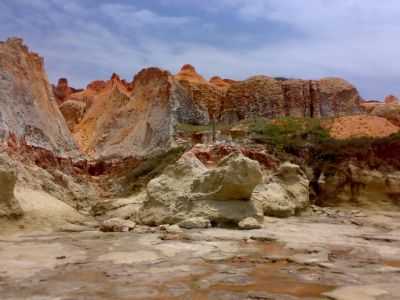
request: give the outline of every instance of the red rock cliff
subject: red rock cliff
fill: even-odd
[[[355,87],[342,79],[336,78],[328,78],[317,81],[311,80],[278,80],[271,77],[263,76],[254,76],[244,81],[232,83],[228,89],[221,110],[221,119],[230,122],[251,117],[260,117],[273,118],[285,116],[306,117],[323,117],[349,115],[360,112],[360,103],[361,99]]]

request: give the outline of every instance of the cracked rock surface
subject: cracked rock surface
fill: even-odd
[[[162,226],[150,228],[138,227],[131,232],[119,233],[103,233],[95,230],[79,232],[13,235],[0,237],[0,294],[2,300],[43,299],[49,300],[64,299],[108,299],[124,300],[133,299],[297,299],[379,300],[400,299],[400,215],[395,213],[373,212],[368,211],[347,213],[335,210],[335,214],[311,213],[307,216],[285,219],[265,218],[262,229],[244,231],[219,228],[167,231]]]

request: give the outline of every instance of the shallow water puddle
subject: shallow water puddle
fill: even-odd
[[[319,296],[323,293],[331,290],[335,287],[316,283],[300,281],[300,280],[282,271],[290,265],[287,261],[277,261],[279,262],[272,263],[256,264],[252,273],[251,276],[254,280],[254,283],[246,286],[246,289],[253,291],[259,291],[277,294],[284,294],[302,298],[309,297],[315,297]],[[237,287],[232,287],[233,289],[237,289]]]
[[[207,262],[206,265],[208,272],[199,276],[195,276],[188,278],[181,278],[170,282],[167,284],[183,284],[190,287],[190,291],[187,295],[192,297],[187,299],[199,300],[210,299],[211,293],[221,293],[229,297],[229,295],[263,293],[278,295],[286,295],[296,297],[300,299],[305,298],[319,298],[324,293],[332,290],[336,287],[316,282],[308,282],[300,279],[296,276],[296,272],[307,272],[307,268],[298,268],[285,259],[272,259],[266,258],[263,254],[274,257],[289,255],[295,252],[286,248],[283,244],[275,243],[262,243],[260,246],[261,251],[254,255],[246,256],[239,256],[223,262],[213,263]],[[182,299],[168,296],[164,300]],[[202,285],[205,281],[206,285]]]

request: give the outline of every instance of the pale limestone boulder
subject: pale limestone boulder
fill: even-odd
[[[139,222],[149,225],[174,224],[196,217],[201,217],[215,224],[230,223],[236,224],[246,217],[262,218],[262,212],[250,198],[253,190],[262,180],[260,165],[255,161],[249,159],[240,154],[231,155],[226,158],[214,169],[207,169],[199,159],[192,153],[186,153],[179,159],[177,163],[167,168],[162,175],[152,180],[147,186],[147,198],[139,212]]]
[[[14,191],[17,179],[16,172],[14,167],[9,160],[8,156],[2,154],[0,157],[0,217],[18,217],[23,214],[22,210],[19,204],[14,195]]]
[[[265,183],[258,185],[255,189],[252,195],[252,200],[262,207],[264,215],[276,217],[287,217],[292,216],[305,209],[309,204],[309,181],[304,173],[299,166],[288,162],[282,164],[276,173],[267,178]]]
[[[243,200],[249,199],[254,189],[262,180],[262,174],[260,166],[258,162],[250,159],[242,155],[238,155],[234,153],[224,158],[218,165],[217,168],[209,170],[194,180],[192,184],[191,190],[195,195],[197,197],[205,199],[222,201]]]

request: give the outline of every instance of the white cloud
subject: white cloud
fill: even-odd
[[[400,4],[393,0],[378,1],[372,0],[211,0],[204,5],[192,4],[193,10],[199,10],[205,5],[208,19],[192,12],[195,17],[182,15],[176,16],[151,10],[138,5],[120,4],[105,4],[87,9],[87,2],[75,0],[66,1],[56,0],[31,1],[14,0],[32,9],[23,19],[12,16],[11,6],[0,1],[0,16],[7,12],[9,18],[0,18],[0,36],[19,34],[26,38],[32,46],[46,58],[46,65],[53,81],[62,76],[67,76],[75,86],[83,86],[90,80],[106,78],[113,72],[117,72],[129,79],[144,66],[158,66],[176,72],[182,64],[190,63],[196,66],[200,72],[207,76],[220,75],[237,79],[242,79],[255,74],[305,78],[317,78],[327,76],[340,76],[351,80],[359,86],[367,97],[382,97],[388,93],[400,93],[400,61],[398,57],[400,26],[398,19]],[[258,40],[256,47],[248,47],[254,35],[235,32],[243,25],[255,25],[259,33],[273,31],[275,23],[284,24],[294,31],[273,42]],[[219,30],[218,10],[235,15],[237,19],[230,19],[232,26],[229,35]],[[212,42],[196,38],[180,40],[179,33],[186,33],[204,27],[204,34],[213,36]],[[237,47],[224,46],[223,40],[235,40]],[[172,2],[163,0],[166,6]],[[183,0],[170,0],[179,3]],[[110,21],[104,22],[104,16]],[[33,4],[41,1],[40,5]]]
[[[180,26],[190,22],[192,19],[188,17],[164,16],[158,14],[150,10],[146,9],[138,9],[132,5],[114,4],[104,4],[99,7],[102,13],[114,19],[117,23],[126,25],[132,27],[138,27],[152,25],[159,25]]]

